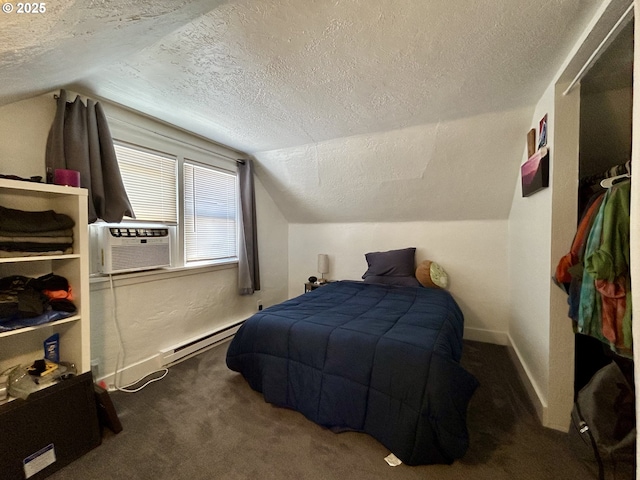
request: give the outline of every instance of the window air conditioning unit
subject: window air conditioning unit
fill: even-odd
[[[106,274],[112,274],[161,268],[171,266],[170,236],[169,227],[165,226],[124,225],[120,224],[116,226],[108,225],[94,225],[93,235],[98,249],[98,272]]]

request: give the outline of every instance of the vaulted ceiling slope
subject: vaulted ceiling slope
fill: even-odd
[[[65,86],[118,103],[250,154],[257,159],[259,176],[290,222],[490,219],[507,217],[533,107],[601,0],[493,0],[485,3],[462,0],[205,0],[120,0],[84,1],[61,0],[46,3],[46,12],[39,14],[2,14],[0,36],[0,105]]]

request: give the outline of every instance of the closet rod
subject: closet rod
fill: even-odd
[[[595,50],[563,93],[564,97],[572,91],[576,84],[580,82],[610,44],[614,41],[618,34],[628,23],[634,17],[634,3],[632,2],[624,13],[605,37]]]

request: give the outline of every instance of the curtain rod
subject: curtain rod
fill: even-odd
[[[243,165],[245,164],[245,160],[232,157],[191,143],[170,136],[156,131],[130,122],[110,115],[105,115],[108,119],[125,124],[139,130],[151,133],[158,136],[195,148],[207,153],[215,155],[222,158],[222,159]],[[52,97],[57,100],[61,97],[55,92]],[[229,149],[228,147],[223,146],[221,147]]]
[[[244,164],[245,163],[243,159],[238,159],[206,148],[189,142],[184,141],[162,133],[156,131],[127,121],[113,116],[107,115],[108,119],[125,124],[139,130],[145,131],[181,144],[198,149],[204,152],[212,154],[232,162]]]
[[[595,50],[563,93],[563,96],[568,95],[573,89],[584,77],[606,49],[615,39],[620,31],[623,29],[634,16],[634,4],[633,1]]]

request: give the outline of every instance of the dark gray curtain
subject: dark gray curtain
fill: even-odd
[[[109,222],[120,222],[125,215],[134,218],[134,214],[123,184],[114,149],[112,139],[103,109],[99,103],[87,99],[86,107],[78,95],[72,103],[67,102],[67,92],[61,89],[57,102],[57,111],[48,136],[46,152],[46,163],[47,183],[53,183],[55,169],[66,169],[80,171],[81,186],[89,191],[88,219],[90,224],[99,219]]]
[[[238,169],[240,201],[240,228],[238,281],[239,293],[243,295],[249,295],[260,289],[260,284],[256,217],[253,163],[251,159],[238,161]]]

